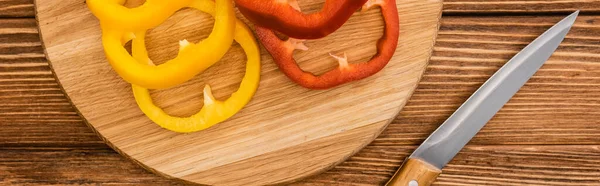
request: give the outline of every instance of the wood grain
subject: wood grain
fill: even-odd
[[[447,15],[463,15],[476,13],[481,14],[505,15],[508,14],[545,14],[566,13],[573,12],[577,10],[580,10],[586,14],[595,13],[595,14],[600,13],[600,0],[444,0],[444,13]]]
[[[2,153],[0,153],[0,178],[2,185],[12,184],[16,185],[39,184],[77,185],[99,183],[107,184],[154,185],[184,185],[164,179],[163,179],[142,169],[125,158],[114,153],[113,149],[107,148],[39,148],[33,151],[26,149],[2,149]]]
[[[600,158],[600,147],[596,145],[564,146],[545,145],[515,146],[487,146],[469,145],[460,152],[444,169],[433,185],[554,185],[558,186],[571,185],[598,185],[600,181],[600,169],[598,162]],[[417,146],[382,146],[370,145],[344,163],[325,173],[304,182],[297,185],[323,185],[336,184],[367,185],[382,185],[392,176],[402,163],[402,160],[415,150]]]
[[[596,145],[562,146],[551,145],[511,146],[486,146],[470,145],[458,154],[456,158],[446,167],[433,185],[554,185],[558,186],[573,185],[597,185],[600,181],[600,146]],[[74,185],[104,183],[102,184],[115,184],[178,185],[182,183],[166,179],[148,172],[108,148],[39,148],[33,149],[3,148],[0,157],[0,183],[21,185],[30,184]],[[403,161],[417,146],[369,146],[350,159],[327,172],[301,183],[295,183],[291,185],[381,185],[385,183]]]
[[[570,34],[566,41],[571,45],[560,47],[563,55],[556,59],[572,61],[573,65],[554,65],[552,70],[540,71],[544,76],[534,77],[538,84],[527,85],[496,118],[470,143],[444,171],[437,180],[436,185],[599,185],[600,170],[598,166],[600,119],[598,100],[600,89],[597,85],[599,76],[598,61],[600,37],[600,16],[591,11],[583,22],[579,21],[576,26],[578,32]],[[33,62],[45,63],[38,34],[23,30],[36,30],[34,18],[21,19],[0,19],[0,64],[8,73],[0,72],[0,109],[12,104],[13,113],[0,115],[0,185],[44,184],[49,185],[114,184],[172,185],[179,183],[150,173],[109,149],[79,118],[73,119],[70,113],[75,113],[63,94],[46,94],[41,88],[58,87],[50,71],[27,68],[23,69],[7,67],[14,64],[18,66]],[[543,31],[542,24],[548,26],[561,19],[558,15],[548,17],[543,12],[538,16],[500,17],[466,17],[460,16],[444,17],[431,64],[417,90],[401,114],[377,140],[344,163],[325,173],[295,184],[300,185],[378,185],[385,183],[402,162],[426,136],[456,108],[490,75],[505,61]],[[499,3],[490,4],[480,1],[455,1],[445,0],[445,13],[449,13],[450,7],[467,10],[459,15],[478,15],[505,5]],[[538,5],[543,7],[529,12],[563,9],[565,5],[584,9],[590,1],[565,0],[571,4],[556,5],[533,0],[529,5]],[[7,5],[20,0],[10,0],[0,3],[1,10]],[[527,6],[512,6],[522,11],[511,14],[520,15]],[[516,5],[523,4],[528,1],[502,1]],[[11,13],[0,10],[0,16]],[[86,160],[68,163],[73,159]],[[26,16],[34,16],[33,9]],[[13,92],[5,97],[5,92]],[[539,25],[534,27],[522,25]],[[493,59],[488,61],[486,55]],[[448,2],[456,3],[450,6]],[[535,18],[533,22],[526,21]]]
[[[42,38],[48,59],[60,83],[75,107],[90,126],[114,149],[155,173],[195,183],[214,185],[260,185],[290,182],[322,172],[346,159],[373,140],[398,113],[416,87],[430,57],[441,16],[442,1],[401,0],[392,2],[398,4],[401,36],[395,55],[385,69],[370,78],[323,91],[312,91],[296,85],[277,69],[269,54],[262,50],[262,80],[255,95],[247,106],[232,118],[206,130],[185,134],[179,134],[164,129],[150,121],[139,109],[132,96],[131,86],[116,74],[106,60],[102,46],[100,25],[81,0],[64,1],[36,1],[36,9]],[[368,61],[375,53],[375,49],[383,31],[383,23],[380,10],[375,9],[353,16],[339,30],[325,38],[305,42],[312,49],[307,52],[297,52],[296,57],[303,68],[311,72],[322,73],[338,66],[329,53],[347,52],[350,61]],[[179,116],[187,116],[198,112],[202,97],[201,89],[207,84],[211,85],[217,99],[224,99],[236,89],[244,72],[244,53],[236,45],[219,63],[202,73],[199,77],[180,86],[165,90],[154,91],[154,101],[169,113]],[[212,24],[208,16],[189,9],[177,13],[159,27],[152,29],[147,36],[149,53],[162,54],[149,57],[154,61],[165,61],[178,53],[178,40],[187,39],[196,43],[209,34]],[[308,12],[321,9],[313,4],[320,1],[303,1]],[[74,25],[80,29],[73,30]]]
[[[105,146],[83,123],[61,90],[55,79],[45,58],[39,37],[36,20],[29,18],[23,19],[0,19],[0,122],[2,126],[0,130],[0,147],[19,146],[42,147],[77,146]]]
[[[0,18],[31,17],[35,16],[34,9],[33,0],[0,0]]]

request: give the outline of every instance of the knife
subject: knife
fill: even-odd
[[[462,105],[412,153],[386,185],[391,186],[427,186],[433,183],[442,170],[454,157],[478,132],[513,96],[539,69],[550,57],[558,47],[569,31],[577,18],[580,11],[576,11],[549,29],[518,53],[492,76]]]

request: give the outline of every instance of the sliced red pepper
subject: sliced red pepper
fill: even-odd
[[[300,11],[296,0],[263,0],[258,3],[257,0],[235,0],[237,7],[245,17],[256,25],[274,30],[293,38],[304,39],[316,39],[324,37],[337,30],[351,17],[354,12],[364,5],[367,0],[326,0],[325,4],[319,13],[305,14]]]
[[[367,63],[348,64],[346,57],[332,56],[339,60],[339,67],[323,74],[319,76],[303,71],[298,65],[293,57],[293,51],[296,49],[306,50],[307,48],[302,43],[302,41],[291,38],[286,41],[281,40],[272,30],[257,26],[256,31],[258,37],[264,46],[271,55],[281,71],[293,81],[304,87],[312,89],[326,89],[350,82],[366,78],[375,74],[385,67],[393,56],[397,47],[399,34],[399,21],[398,12],[395,0],[370,0],[363,6],[363,11],[375,5],[380,5],[385,24],[385,30],[377,45],[377,53]]]

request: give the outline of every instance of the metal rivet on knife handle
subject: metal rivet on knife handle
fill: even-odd
[[[437,176],[441,173],[440,169],[419,159],[407,159],[402,166],[402,168],[398,170],[394,176],[386,185],[389,186],[423,186],[432,184],[435,180]]]

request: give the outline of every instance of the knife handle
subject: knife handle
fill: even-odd
[[[442,171],[436,167],[430,164],[418,159],[412,159],[410,158],[405,161],[401,167],[388,182],[385,186],[427,186],[431,185]]]

